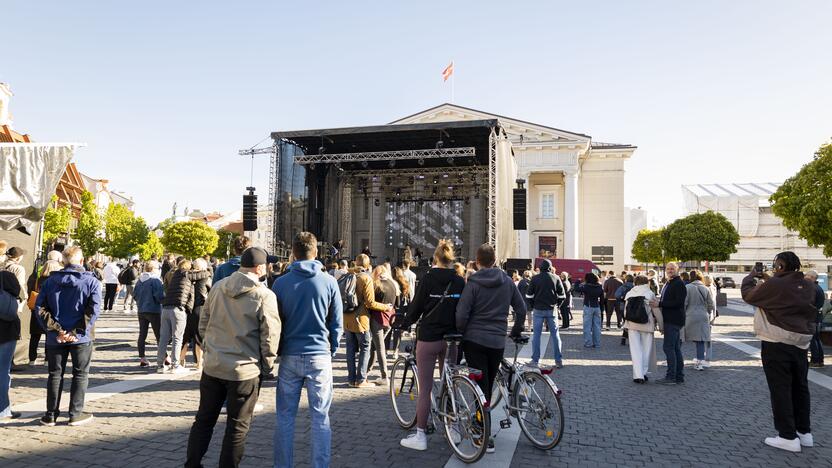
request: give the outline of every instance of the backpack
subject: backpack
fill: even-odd
[[[343,307],[343,312],[346,313],[351,312],[358,308],[357,285],[357,276],[353,273],[348,273],[343,275],[337,280],[338,286],[341,296]]]
[[[624,319],[628,321],[639,324],[645,324],[649,322],[647,306],[644,296],[634,296],[626,301]]]
[[[18,319],[18,303],[16,298],[2,288],[2,275],[0,275],[0,320],[8,322],[12,322]]]

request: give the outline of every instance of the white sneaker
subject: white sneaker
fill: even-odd
[[[703,371],[704,369],[704,367],[701,363],[697,363],[694,367],[695,370],[699,371]]]
[[[804,447],[813,447],[813,437],[811,433],[801,434],[803,433],[797,432],[798,438],[800,442],[800,445]]]
[[[423,451],[427,450],[427,438],[424,432],[418,431],[415,433],[411,434],[405,438],[400,441],[400,445],[406,448]]]
[[[389,382],[387,378],[379,377],[373,383],[378,386],[385,386],[389,385]]]
[[[163,365],[164,366],[157,367],[156,372],[161,374],[169,372],[168,371],[168,367]]]
[[[171,372],[174,374],[184,374],[189,373],[189,370],[183,366],[179,365],[176,365],[172,367]]]
[[[706,360],[704,360],[700,362],[700,365],[705,368],[710,368],[711,366],[710,362]]]
[[[694,358],[692,362],[692,367],[696,368],[700,363],[700,361],[698,359]]]
[[[776,437],[770,437],[765,439],[764,442],[767,445],[780,449],[796,453],[801,451],[801,446],[800,439],[796,438],[792,440],[785,439],[778,436]]]

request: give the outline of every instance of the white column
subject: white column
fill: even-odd
[[[577,170],[569,170],[564,172],[565,189],[564,228],[564,256],[571,259],[575,258],[579,258],[579,225],[578,214],[579,210],[578,205],[578,175]]]

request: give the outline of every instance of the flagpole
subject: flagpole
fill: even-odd
[[[454,103],[455,91],[455,74],[453,69],[452,68],[451,81],[452,79],[451,88],[451,101],[452,105]],[[452,60],[452,66],[456,67],[455,66],[454,62]]]

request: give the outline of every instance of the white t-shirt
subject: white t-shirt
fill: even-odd
[[[103,271],[104,283],[113,284],[119,284],[118,277],[121,271],[119,267],[114,263],[109,263],[104,267]]]
[[[415,296],[416,282],[417,277],[416,277],[415,273],[408,269],[403,272],[409,284],[409,299],[412,301]]]

